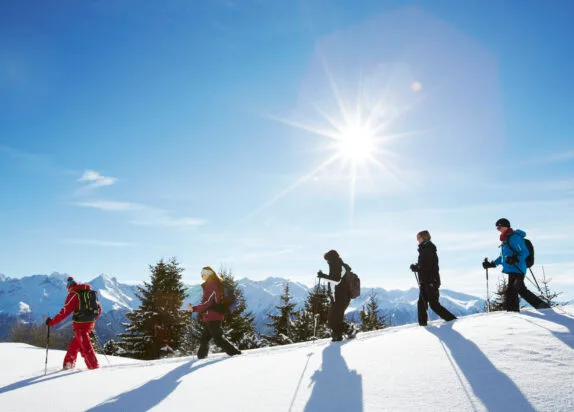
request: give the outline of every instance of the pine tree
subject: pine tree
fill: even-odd
[[[555,292],[550,289],[549,284],[553,278],[546,278],[544,268],[542,268],[543,273],[543,277],[541,281],[541,285],[540,289],[541,295],[540,293],[540,298],[551,306],[556,306],[560,304],[556,300],[563,292]]]
[[[313,289],[309,292],[304,308],[297,313],[294,320],[294,342],[307,341],[316,338],[325,338],[330,337],[330,333],[327,327],[330,302],[327,287],[317,283]]]
[[[131,323],[126,325],[126,332],[119,335],[121,340],[120,345],[125,352],[125,356],[143,359],[155,359],[177,353],[182,343],[185,332],[187,312],[182,311],[181,307],[186,296],[184,286],[181,280],[183,270],[174,257],[168,262],[160,261],[154,266],[150,265],[151,277],[150,283],[144,282],[144,287],[138,287],[138,297],[141,301],[141,307],[125,315]]]
[[[289,293],[289,284],[285,282],[284,291],[280,298],[282,303],[276,306],[276,308],[280,312],[276,314],[267,314],[271,321],[266,325],[273,329],[273,334],[265,336],[272,346],[293,343],[294,339],[294,328],[295,308],[296,304],[291,301],[291,297]]]
[[[497,289],[494,293],[495,297],[491,300],[490,309],[491,312],[498,311],[503,311],[507,310],[507,294],[508,284],[507,280],[504,276],[503,278],[499,278],[497,285]]]
[[[379,313],[380,310],[376,298],[377,296],[375,291],[372,289],[366,305],[364,305],[360,314],[360,330],[364,332],[369,331],[381,329],[390,326],[390,322],[386,321],[385,316]]]
[[[238,285],[234,278],[232,271],[224,267],[220,269],[220,276],[222,277],[224,284],[234,290],[236,302],[234,309],[225,315],[225,320],[223,324],[223,331],[228,340],[240,349],[240,350],[258,348],[262,346],[262,342],[260,337],[255,328],[255,319],[251,311],[246,311],[247,305],[242,289]]]
[[[120,350],[119,345],[113,339],[109,339],[104,345],[103,348],[103,352],[104,354],[113,356],[118,355],[118,354]]]

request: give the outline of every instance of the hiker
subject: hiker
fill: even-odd
[[[53,318],[48,317],[45,323],[50,327],[56,326],[73,312],[73,319],[72,327],[74,332],[74,336],[68,347],[63,363],[63,369],[71,369],[75,367],[78,351],[82,355],[88,369],[95,369],[99,367],[97,358],[89,336],[95,326],[95,322],[100,316],[102,309],[100,304],[96,297],[91,301],[90,294],[96,295],[89,284],[77,284],[73,278],[68,276],[66,286],[68,294],[64,305],[58,314]]]
[[[525,243],[524,239],[526,235],[525,231],[512,229],[509,219],[501,218],[497,220],[495,225],[500,234],[501,248],[500,256],[493,261],[489,261],[487,257],[482,263],[483,269],[494,268],[502,263],[502,272],[508,275],[508,285],[506,293],[506,311],[520,312],[518,294],[536,309],[551,307],[526,288],[524,281],[527,268],[526,259],[530,253]]]
[[[344,331],[348,338],[355,338],[356,332],[352,326],[345,322],[344,314],[351,300],[347,280],[347,272],[351,272],[351,268],[342,260],[337,251],[331,250],[324,254],[324,258],[327,262],[329,266],[329,274],[327,275],[319,270],[316,276],[321,279],[325,279],[329,281],[328,288],[331,305],[329,309],[328,322],[331,332],[332,341],[342,341]],[[334,283],[334,297],[331,292],[331,283]],[[346,272],[342,275],[342,268],[345,268]]]
[[[440,317],[446,321],[457,319],[454,315],[440,304],[439,299],[440,294],[439,289],[441,284],[439,270],[439,263],[436,246],[431,241],[431,234],[426,230],[417,233],[416,238],[419,244],[418,249],[419,254],[417,264],[411,264],[410,268],[413,272],[418,273],[419,292],[418,307],[418,321],[420,326],[426,326],[428,319],[427,311],[429,306]]]
[[[241,354],[241,351],[237,348],[223,336],[222,323],[225,317],[223,313],[216,311],[213,307],[221,302],[223,293],[223,280],[210,266],[202,267],[201,276],[204,281],[202,285],[203,293],[201,304],[195,306],[188,304],[188,311],[201,313],[201,318],[203,322],[203,328],[200,340],[200,346],[197,353],[198,360],[206,358],[209,350],[209,343],[212,338],[218,346],[231,356]]]

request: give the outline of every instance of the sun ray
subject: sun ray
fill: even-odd
[[[293,190],[298,186],[305,181],[309,179],[329,165],[341,157],[338,153],[335,153],[324,162],[320,165],[303,176],[301,177],[291,185],[284,189],[253,212],[252,211],[252,215],[260,212],[270,206]]]

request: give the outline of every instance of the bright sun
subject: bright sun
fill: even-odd
[[[337,139],[337,152],[340,156],[349,160],[355,163],[360,163],[366,161],[371,158],[376,149],[376,144],[375,137],[372,131],[365,127],[359,127],[348,127],[341,131],[340,135]]]

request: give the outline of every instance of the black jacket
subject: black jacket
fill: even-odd
[[[418,258],[417,269],[420,283],[425,284],[436,283],[436,287],[440,287],[439,263],[436,246],[430,241],[426,241],[418,245],[419,258]]]
[[[339,282],[334,288],[334,298],[336,302],[341,302],[350,301],[349,288],[347,284],[347,279],[346,272],[352,269],[340,259],[328,261],[329,269],[329,274],[327,275],[319,276],[332,281]],[[344,276],[342,273],[344,265],[345,266],[347,266],[346,271]]]

